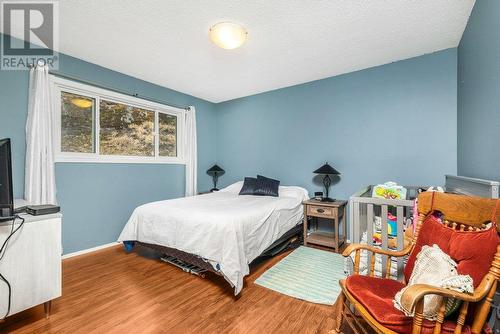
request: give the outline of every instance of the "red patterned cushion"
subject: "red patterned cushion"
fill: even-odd
[[[387,328],[399,333],[412,333],[412,328],[413,318],[405,316],[405,314],[394,307],[393,300],[395,294],[405,286],[398,281],[358,275],[351,275],[346,280],[346,288],[353,296],[358,301],[364,306],[374,319]],[[446,320],[443,324],[442,333],[453,333],[456,323],[452,321]],[[424,320],[422,333],[427,334],[432,334],[435,322]],[[469,326],[464,326],[462,332],[463,334],[471,333]],[[482,332],[490,332],[486,330]]]
[[[417,255],[424,245],[432,246],[436,244],[458,264],[457,269],[458,273],[464,275],[469,274],[473,279],[474,287],[477,287],[490,268],[492,262],[499,242],[499,238],[495,226],[489,229],[481,231],[460,231],[454,230],[443,225],[433,215],[429,215],[422,224],[416,244],[409,258],[404,270],[405,279],[408,281],[412,273]]]

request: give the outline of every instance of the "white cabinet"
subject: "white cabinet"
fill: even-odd
[[[61,227],[62,217],[59,213],[50,215],[38,216],[22,215],[26,220],[23,226],[9,241],[4,258],[0,262],[0,273],[10,282],[12,289],[10,315],[44,303],[50,310],[50,301],[61,296],[62,290],[61,282],[62,278],[61,261],[62,248],[61,243]],[[0,319],[6,314],[8,302],[8,289],[6,283],[0,280]],[[2,222],[0,226],[0,246],[6,238],[10,234],[11,222]],[[15,228],[21,222],[17,218]]]

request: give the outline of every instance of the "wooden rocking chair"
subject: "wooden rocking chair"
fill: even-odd
[[[376,248],[363,244],[353,244],[348,246],[342,254],[346,257],[355,251],[354,274],[340,281],[342,291],[337,300],[336,326],[332,333],[340,333],[344,320],[355,333],[434,333],[476,333],[487,332],[486,321],[500,276],[500,246],[498,234],[499,228],[496,223],[500,218],[499,200],[430,192],[424,192],[418,198],[418,221],[414,236],[410,243],[402,251],[389,251]],[[474,294],[467,294],[423,284],[411,285],[402,296],[402,302],[414,311],[414,316],[410,318],[393,306],[394,295],[404,287],[411,274],[416,256],[422,246],[436,244],[457,262],[459,274],[470,274],[474,281]],[[430,294],[440,295],[444,297],[435,322],[423,318],[423,297]],[[405,269],[405,278],[401,281],[390,279],[391,257],[402,257],[410,254]],[[385,278],[374,277],[375,254],[387,257]],[[463,301],[452,319],[445,317],[445,304],[448,297]],[[367,277],[359,275],[360,255],[362,250],[372,253]],[[438,212],[442,215],[439,219]]]

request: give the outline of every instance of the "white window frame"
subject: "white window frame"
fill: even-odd
[[[185,118],[186,110],[169,106],[101,88],[69,80],[51,75],[52,90],[54,113],[54,136],[55,158],[56,163],[66,162],[73,163],[143,163],[166,164],[185,164],[185,159],[184,155],[185,149]],[[155,156],[147,156],[103,155],[99,153],[100,136],[99,109],[101,99],[133,106],[149,110],[154,112],[154,138]],[[61,91],[82,95],[91,98],[95,100],[95,112],[93,121],[95,137],[94,136],[95,153],[61,152]],[[177,117],[177,137],[176,141],[177,147],[177,157],[165,157],[159,156],[159,113],[169,114]]]

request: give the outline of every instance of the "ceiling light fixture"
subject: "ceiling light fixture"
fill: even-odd
[[[248,33],[244,27],[236,23],[228,22],[221,22],[212,26],[209,31],[209,36],[213,43],[221,48],[230,50],[235,49],[241,46],[245,41],[247,37]]]

